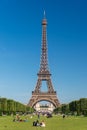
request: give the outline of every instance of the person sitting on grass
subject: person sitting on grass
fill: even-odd
[[[33,122],[33,126],[40,126],[40,124],[38,120]]]
[[[46,126],[44,121],[43,120],[40,124],[41,127],[45,127]]]

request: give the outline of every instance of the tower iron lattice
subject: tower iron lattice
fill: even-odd
[[[34,107],[34,105],[40,101],[48,101],[52,103],[55,107],[58,107],[60,105],[59,101],[57,97],[56,91],[54,91],[54,90],[51,79],[51,74],[49,70],[48,63],[48,57],[47,53],[48,55],[47,51],[48,47],[47,49],[47,29],[46,31],[47,27],[47,21],[45,15],[45,11],[44,13],[44,17],[42,21],[42,43],[41,54],[41,58],[40,69],[37,75],[38,75],[38,78],[36,86],[34,91],[32,91],[32,96],[29,101],[28,106],[33,107]],[[42,92],[41,90],[41,86],[43,81],[46,81],[47,89],[49,91],[45,92]]]

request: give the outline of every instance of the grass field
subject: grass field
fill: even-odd
[[[12,117],[8,116],[2,116],[4,117],[0,117],[0,130],[87,130],[87,117],[66,117],[64,120],[63,118],[58,116],[54,116],[51,118],[47,118],[43,116],[40,117],[39,121],[44,120],[46,125],[46,127],[44,128],[40,127],[36,127],[32,126],[32,122],[35,120],[37,120],[37,118],[35,115],[31,120],[30,116],[27,116],[28,120],[28,122],[13,122],[13,117],[11,116]],[[24,119],[25,117],[23,116],[20,118]]]

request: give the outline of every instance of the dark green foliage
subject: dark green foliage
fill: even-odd
[[[61,108],[62,112],[62,113],[67,114],[69,113],[69,105],[67,104],[63,104]]]
[[[81,112],[80,108],[81,104],[80,106],[80,101],[76,101],[76,109],[78,117],[80,114],[81,116]]]
[[[13,100],[4,98],[0,98],[0,115],[6,114],[11,115],[11,114],[22,113],[22,114],[28,112],[32,113],[33,111],[34,113],[34,109],[27,106],[19,102],[17,102]]]
[[[56,108],[54,110],[54,114],[62,113],[61,112],[61,107]]]
[[[7,99],[7,108],[8,114],[14,113],[15,111],[15,101],[9,99],[8,101]]]
[[[7,99],[5,98],[0,98],[0,110],[1,112],[0,113],[5,114],[7,110]]]
[[[87,117],[87,109],[84,109],[83,111],[83,115]]]
[[[87,99],[85,98],[81,98],[83,99],[80,99],[79,103],[80,101],[80,110],[83,111],[85,109],[87,109]]]
[[[78,115],[82,115],[87,116],[87,98],[81,98],[81,99],[77,101],[73,101],[68,104],[63,104],[59,107],[54,110],[54,113],[58,113],[60,110],[60,113],[67,114],[76,115],[80,116]]]
[[[73,102],[69,103],[69,107],[70,111],[75,112],[76,110],[76,101],[71,101]]]

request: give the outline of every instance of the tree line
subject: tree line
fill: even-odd
[[[70,115],[68,114],[73,115],[82,115],[87,116],[87,98],[81,98],[80,100],[76,100],[71,102],[67,104],[63,104],[59,106],[61,107],[59,107],[55,109],[54,108],[54,113],[57,114],[58,113],[65,114]]]
[[[19,113],[17,112],[23,113],[27,113],[25,112],[29,113],[27,112],[31,113],[35,110],[34,109],[30,107],[19,102],[15,101],[11,99],[4,98],[0,98],[0,115],[7,114],[7,115],[14,114]]]

